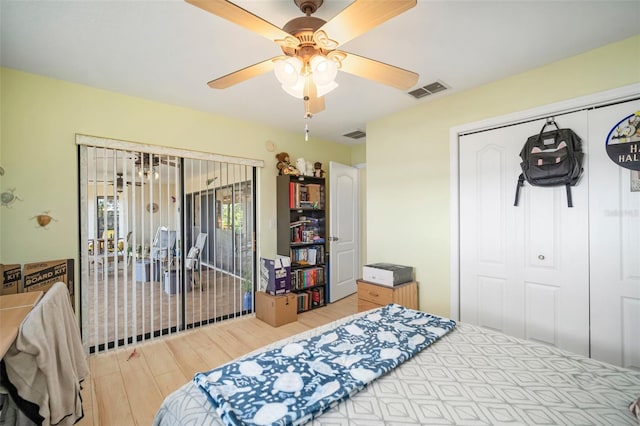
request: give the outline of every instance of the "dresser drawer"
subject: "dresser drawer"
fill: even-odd
[[[372,284],[366,282],[358,281],[358,301],[364,301],[372,303],[376,305],[383,306],[393,302],[393,288],[388,288],[382,287],[378,285]]]
[[[379,308],[382,306],[365,300],[359,299],[357,303],[358,311],[359,312],[361,312],[374,309]]]

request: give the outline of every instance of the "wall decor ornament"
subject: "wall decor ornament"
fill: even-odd
[[[0,194],[0,199],[1,205],[9,208],[17,201],[22,201],[22,199],[18,196],[14,194],[16,188],[12,188]]]
[[[53,218],[49,213],[49,211],[45,211],[42,213],[34,216],[30,219],[36,219],[37,225],[42,228],[46,230],[48,225],[53,221],[57,221],[57,219]]]
[[[148,212],[156,213],[157,212],[159,208],[158,204],[154,202],[155,203],[148,203],[146,206],[147,213]]]
[[[621,167],[633,170],[640,170],[640,110],[625,117],[613,126],[606,139],[606,151],[610,159],[615,163]]]

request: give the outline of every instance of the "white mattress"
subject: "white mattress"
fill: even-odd
[[[332,425],[449,424],[472,425],[518,424],[535,425],[639,425],[638,421],[629,410],[629,404],[640,396],[640,372],[621,368],[563,351],[543,344],[526,341],[468,324],[458,324],[454,330],[350,399],[312,421],[312,425]],[[154,425],[218,425],[222,423],[204,393],[190,381],[167,397],[158,412],[154,421]],[[258,351],[281,346],[290,341],[311,337],[352,318],[344,319],[266,346]]]

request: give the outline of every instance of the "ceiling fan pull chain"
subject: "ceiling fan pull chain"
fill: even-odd
[[[305,141],[307,142],[309,138],[309,133],[308,120],[310,116],[309,114],[306,114],[305,119]]]

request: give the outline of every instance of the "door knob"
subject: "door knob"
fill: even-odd
[[[337,237],[333,237],[332,236],[328,237],[328,240],[331,241],[337,241],[340,239]]]

